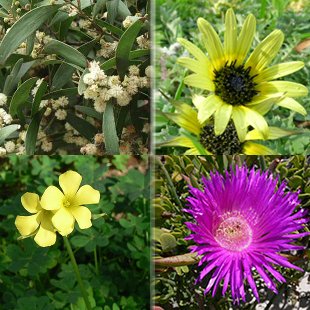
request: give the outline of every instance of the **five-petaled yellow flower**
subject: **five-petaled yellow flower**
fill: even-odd
[[[59,184],[62,190],[62,191],[54,186],[49,186],[42,195],[40,203],[43,209],[47,210],[51,210],[54,214],[52,218],[52,222],[55,228],[58,230],[61,235],[65,236],[73,232],[75,219],[82,230],[92,226],[91,219],[91,211],[83,205],[99,203],[100,197],[99,191],[94,189],[89,185],[80,186],[82,179],[81,175],[73,171],[68,171],[59,176]]]
[[[66,236],[72,232],[76,221],[81,229],[85,229],[92,226],[91,217],[91,211],[82,205],[99,203],[100,197],[100,192],[87,185],[80,187],[82,176],[76,172],[72,171],[67,171],[59,176],[59,183],[62,191],[54,186],[49,186],[44,192],[41,198],[35,193],[26,193],[21,197],[21,201],[24,208],[34,215],[26,216],[17,216],[15,223],[18,230],[22,236],[27,237],[35,234],[34,240],[39,246],[44,247],[53,245],[56,241],[56,232],[58,231],[61,235]]]
[[[278,64],[268,67],[277,54],[284,40],[284,34],[279,30],[275,30],[266,37],[254,50],[246,60],[247,55],[249,51],[255,34],[256,24],[255,17],[251,14],[247,17],[239,35],[237,35],[237,24],[233,10],[229,9],[226,14],[225,24],[224,45],[211,25],[204,18],[199,18],[197,22],[208,56],[199,48],[192,43],[184,39],[179,39],[179,43],[183,45],[195,59],[188,57],[182,57],[178,60],[180,64],[194,72],[184,79],[185,84],[211,92],[203,100],[193,101],[198,111],[198,121],[204,125],[213,115],[215,135],[222,135],[231,119],[234,124],[240,141],[244,142],[249,125],[260,131],[263,137],[267,139],[269,130],[268,125],[263,116],[272,108],[274,104],[297,112],[306,115],[305,109],[293,98],[307,95],[308,91],[306,87],[301,84],[287,81],[277,81],[275,80],[301,69],[304,65],[302,61],[296,61]]]
[[[44,247],[53,245],[56,241],[56,233],[51,220],[53,213],[50,211],[45,210],[41,207],[38,194],[26,192],[21,198],[21,201],[23,206],[28,212],[34,214],[29,216],[16,216],[15,224],[18,230],[23,237],[27,237],[35,234],[34,240],[39,246]]]

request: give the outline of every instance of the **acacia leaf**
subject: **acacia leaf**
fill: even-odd
[[[18,111],[22,104],[26,102],[30,94],[30,91],[35,84],[38,79],[39,78],[34,77],[27,80],[19,86],[19,87],[15,92],[10,103],[9,111],[12,116],[13,116],[17,115]]]
[[[113,103],[108,101],[105,111],[103,115],[103,122],[102,127],[105,139],[105,143],[106,149],[108,155],[114,155],[119,154],[119,140],[117,134],[115,121],[114,114],[114,110]]]
[[[130,64],[130,52],[136,39],[136,38],[143,26],[143,20],[139,19],[131,25],[123,34],[121,37],[117,47],[115,56],[116,58],[116,66],[119,76],[123,79],[125,75]]]
[[[59,5],[46,5],[34,9],[30,11],[25,14],[17,21],[12,25],[11,29],[7,32],[2,41],[0,45],[0,64],[4,64],[6,60],[19,46],[23,42],[34,32],[48,19],[59,9]]]

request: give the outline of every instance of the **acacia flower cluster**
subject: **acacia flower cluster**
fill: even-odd
[[[192,232],[187,238],[197,244],[191,247],[192,251],[201,256],[199,266],[204,266],[196,282],[202,281],[206,276],[210,277],[205,292],[205,295],[211,290],[214,297],[223,279],[222,291],[223,297],[230,286],[231,294],[234,302],[246,301],[246,294],[245,281],[247,281],[255,297],[259,301],[259,295],[253,275],[259,275],[263,280],[268,288],[277,293],[277,289],[274,278],[281,283],[287,282],[276,266],[296,269],[302,271],[300,267],[293,265],[281,252],[304,249],[304,246],[296,245],[295,241],[310,234],[307,232],[297,232],[304,228],[304,224],[308,222],[305,209],[298,209],[299,202],[298,192],[289,192],[285,181],[278,185],[278,179],[273,177],[269,172],[263,172],[254,168],[250,170],[244,166],[226,171],[223,176],[218,172],[210,173],[210,179],[202,178],[203,190],[191,186],[190,191],[191,195],[188,199],[188,207],[185,211],[192,215],[195,223],[187,222],[187,226]]]
[[[49,186],[44,192],[41,198],[35,193],[26,192],[21,198],[21,202],[24,208],[33,215],[27,216],[17,216],[15,222],[17,229],[23,237],[27,237],[35,235],[34,240],[39,246],[44,247],[53,245],[56,241],[56,232],[60,233],[63,237],[69,235],[74,229],[75,220],[77,222],[80,229],[86,229],[92,226],[91,217],[91,211],[83,205],[91,204],[95,204],[99,203],[100,197],[100,193],[89,185],[80,186],[83,177],[78,173],[74,171],[67,171],[59,176],[59,183],[61,190],[54,186]]]
[[[129,67],[129,76],[126,75],[123,81],[121,81],[118,75],[108,76],[105,73],[100,67],[98,62],[94,61],[90,63],[89,72],[84,75],[83,82],[88,86],[84,92],[84,99],[92,99],[94,102],[94,107],[97,112],[104,112],[107,102],[112,98],[116,99],[117,104],[121,106],[127,106],[131,101],[133,96],[139,92],[139,88],[150,87],[150,67],[147,67],[145,71],[146,76],[140,76],[140,71],[138,67],[133,65]]]

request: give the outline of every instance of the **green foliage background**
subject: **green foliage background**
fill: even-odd
[[[284,78],[286,80],[301,83],[309,87],[310,73],[310,52],[309,45],[298,52],[295,50],[301,47],[300,43],[310,38],[310,3],[306,0],[262,0],[258,1],[248,0],[219,1],[215,0],[197,0],[193,1],[187,0],[180,1],[166,0],[156,0],[156,33],[155,37],[156,47],[156,85],[166,95],[173,99],[180,99],[184,102],[191,103],[192,88],[185,87],[181,82],[186,73],[183,67],[176,63],[177,58],[182,55],[184,49],[175,43],[178,37],[186,38],[203,49],[199,37],[199,33],[196,22],[198,17],[202,17],[209,21],[222,39],[225,30],[224,15],[228,8],[233,8],[240,28],[246,16],[251,13],[256,17],[257,23],[256,33],[253,44],[254,47],[275,29],[281,29],[285,36],[284,42],[273,63],[292,61],[302,61],[306,64],[303,69]],[[297,99],[305,108],[309,114],[305,117],[286,109],[276,107],[266,115],[268,125],[292,129],[299,127],[305,130],[303,134],[264,143],[278,154],[308,154],[310,145],[310,132],[309,128],[310,112],[310,96]],[[179,127],[158,112],[156,116],[156,142],[159,143],[179,134]],[[174,108],[159,92],[156,97],[156,110],[163,112],[174,112]],[[176,154],[181,156],[184,152],[184,148],[161,148],[157,154]]]
[[[197,261],[187,248],[194,243],[183,239],[191,233],[183,222],[192,222],[193,218],[188,214],[182,211],[185,207],[189,184],[201,189],[201,176],[208,176],[210,172],[216,170],[222,173],[231,166],[237,165],[242,166],[245,162],[248,167],[255,167],[270,171],[274,176],[279,175],[279,181],[286,180],[291,191],[300,190],[300,196],[301,204],[298,208],[310,209],[310,159],[302,156],[283,157],[275,156],[262,157],[253,156],[157,156],[155,170],[156,180],[156,186],[154,202],[154,213],[155,227],[153,233],[155,269],[155,277],[153,284],[155,291],[154,302],[167,310],[176,308],[181,309],[218,309],[222,310],[235,309],[284,309],[299,302],[299,305],[303,304],[305,308],[309,308],[309,292],[301,293],[296,289],[305,273],[290,269],[280,268],[279,270],[288,282],[283,284],[277,284],[279,295],[269,292],[258,275],[254,275],[261,301],[260,308],[255,308],[258,304],[251,296],[247,294],[247,303],[242,303],[238,306],[233,304],[229,290],[223,298],[220,288],[214,298],[208,293],[205,297],[203,293],[207,283],[195,285],[195,280],[201,270],[197,265]],[[310,271],[309,259],[310,251],[308,247],[305,251],[286,252],[290,261],[299,266],[306,272]],[[307,246],[310,237],[297,240],[300,245]],[[165,259],[165,264],[161,261]]]
[[[52,184],[58,186],[58,175],[70,169],[75,170],[83,176],[83,184],[89,184],[101,192],[100,205],[89,205],[93,215],[105,213],[103,217],[93,219],[93,227],[82,231],[77,227],[69,237],[80,271],[88,292],[93,309],[115,310],[122,309],[147,309],[149,305],[149,259],[150,251],[149,228],[150,224],[149,211],[149,173],[147,157],[132,157],[124,155],[112,157],[72,156],[37,157],[15,156],[0,159],[0,309],[28,310],[37,309],[67,309],[83,310],[85,306],[67,253],[60,235],[58,235],[56,244],[48,248],[41,248],[30,238],[17,241],[19,234],[14,224],[16,215],[27,215],[20,202],[21,195],[27,191],[35,192],[41,195],[47,186]]]

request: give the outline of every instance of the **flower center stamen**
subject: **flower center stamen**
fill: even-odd
[[[229,250],[239,252],[247,248],[251,244],[252,238],[252,230],[245,219],[240,216],[233,216],[227,218],[222,221],[216,230],[215,235],[215,239],[219,244],[220,246]]]
[[[63,206],[67,208],[69,208],[71,204],[69,200],[65,198],[63,201]]]
[[[247,103],[251,101],[252,99],[258,92],[255,88],[257,84],[252,80],[256,75],[251,76],[250,74],[251,66],[245,69],[244,65],[236,66],[236,60],[229,64],[229,66],[227,61],[222,69],[213,71],[215,76],[213,81],[215,85],[215,94],[219,96],[225,103],[233,105],[242,105]]]
[[[223,134],[216,136],[214,132],[214,125],[209,124],[209,125],[204,126],[200,135],[200,142],[207,150],[213,154],[221,154],[225,155],[234,154],[242,154],[242,144],[239,140],[236,130],[232,122],[229,122]]]

